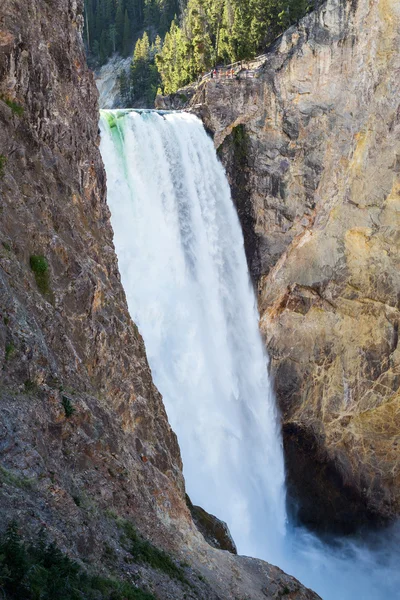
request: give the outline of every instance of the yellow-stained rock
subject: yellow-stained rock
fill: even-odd
[[[398,343],[400,303],[400,3],[393,0],[346,2],[342,0],[328,0],[316,14],[310,15],[280,38],[268,53],[258,79],[233,81],[230,87],[214,80],[202,85],[191,103],[211,131],[228,175],[243,228],[248,261],[253,278],[258,285],[261,327],[271,359],[271,369],[282,414],[290,496],[299,500],[299,517],[312,526],[350,531],[363,522],[383,522],[400,514],[399,444],[400,440],[400,351]]]

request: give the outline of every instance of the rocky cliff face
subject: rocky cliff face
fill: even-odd
[[[186,504],[179,447],[167,419],[160,395],[153,384],[142,339],[128,313],[114,249],[105,192],[105,177],[99,152],[97,94],[92,75],[87,69],[81,40],[83,0],[3,0],[0,10],[0,408],[0,531],[14,518],[28,539],[43,527],[60,548],[102,574],[113,573],[150,590],[158,599],[277,598],[286,593],[297,599],[313,599],[316,595],[276,568],[259,561],[236,556],[210,547],[195,527]],[[174,560],[175,570],[155,568],[154,561],[139,560],[131,545],[135,540],[131,525]]]
[[[226,167],[244,230],[247,257],[254,280],[258,285],[262,330],[271,359],[271,369],[282,414],[290,496],[295,499],[301,521],[319,528],[350,531],[360,524],[390,520],[400,513],[400,350],[398,345],[400,282],[400,218],[400,107],[399,102],[400,44],[400,5],[397,0],[328,0],[317,13],[311,14],[277,40],[255,80],[211,81],[199,88],[191,104],[214,134],[215,144]]]
[[[95,80],[99,95],[99,108],[104,109],[123,108],[123,104],[120,93],[119,77],[123,71],[128,77],[132,57],[124,58],[114,55],[107,63],[99,68],[95,74]]]

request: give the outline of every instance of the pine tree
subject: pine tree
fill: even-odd
[[[162,41],[160,36],[158,35],[157,35],[151,49],[153,56],[157,55],[157,54],[161,53],[162,49]]]
[[[115,53],[116,51],[116,41],[117,37],[116,28],[115,24],[112,24],[109,28],[109,35],[110,41],[112,48],[112,52]]]
[[[24,598],[26,593],[25,579],[29,566],[28,557],[20,536],[16,522],[11,522],[8,527],[5,535],[0,546],[0,555],[4,558],[1,563],[1,571],[0,576],[6,580],[7,586],[7,590],[17,598]]]
[[[122,70],[120,73],[118,78],[119,82],[119,86],[120,94],[123,104],[128,106],[131,104],[131,100],[129,80],[125,71],[126,70]]]
[[[156,56],[156,64],[160,73],[165,93],[172,93],[189,82],[193,76],[191,72],[189,56],[190,46],[188,40],[182,30],[178,26],[174,20],[169,31],[165,37],[162,52]]]
[[[190,43],[190,72],[193,73],[193,77],[200,72],[205,71],[212,65],[213,50],[209,30],[209,21],[204,0],[189,0],[186,13],[185,26],[186,24],[186,34]]]
[[[108,26],[112,23],[113,23],[115,16],[115,7],[114,0],[105,0],[105,25]]]
[[[131,30],[130,21],[127,10],[125,10],[124,21],[123,37],[122,46],[122,55],[127,57],[130,51],[131,41]]]
[[[104,63],[112,53],[116,51],[127,57],[135,39],[141,34],[138,50],[143,48],[143,24],[153,34],[158,33],[164,40],[161,47],[161,37],[150,49],[150,59],[146,72],[150,80],[155,81],[154,73],[150,78],[151,66],[156,62],[165,91],[174,91],[216,65],[253,57],[260,52],[285,28],[297,21],[320,0],[85,0],[85,39],[88,50],[97,62]],[[150,89],[150,84],[144,87]]]
[[[123,0],[118,0],[115,22],[116,32],[116,45],[118,52],[122,53],[123,46],[124,28],[124,4]]]
[[[143,35],[136,43],[131,66],[130,75],[131,89],[132,91],[131,98],[134,103],[139,100],[143,100],[146,106],[153,106],[159,82],[159,75],[156,67],[154,63],[154,57],[157,51],[161,50],[161,40],[156,38],[156,44],[150,45],[148,34],[145,31]]]
[[[144,5],[144,23],[146,27],[150,27],[154,26],[158,31],[160,22],[160,7],[156,0],[145,0]]]
[[[101,34],[99,48],[99,58],[102,65],[106,60],[109,55],[109,40],[107,34],[105,30],[103,30]]]

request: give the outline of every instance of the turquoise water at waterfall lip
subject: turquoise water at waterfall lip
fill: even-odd
[[[256,301],[249,279],[243,245],[243,237],[223,168],[217,159],[212,142],[195,116],[179,112],[122,109],[117,111],[101,111],[101,150],[107,173],[108,195],[120,271],[131,315],[143,336],[154,380],[162,394],[171,425],[177,434],[182,454],[187,490],[192,500],[228,523],[240,553],[262,558],[280,566],[320,593],[325,600],[373,600],[399,597],[400,581],[395,569],[398,554],[392,550],[400,537],[395,529],[375,542],[375,551],[368,550],[365,542],[340,541],[329,547],[309,533],[286,526],[283,456],[278,416],[267,371],[268,362],[259,333]]]

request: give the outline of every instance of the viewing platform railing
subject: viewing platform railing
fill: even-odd
[[[249,79],[257,77],[257,70],[265,61],[268,55],[264,54],[247,61],[245,60],[240,61],[224,66],[215,68],[202,76],[201,81],[205,81],[211,79],[221,80],[238,79]]]

